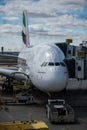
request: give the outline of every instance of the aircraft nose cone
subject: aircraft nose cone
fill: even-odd
[[[48,87],[49,91],[55,91],[53,92],[57,91],[57,92],[62,90],[66,87],[68,80],[68,75],[67,70],[63,70],[62,69],[58,70],[54,70],[54,72],[52,72],[52,73],[49,78],[50,78],[49,85],[49,89]]]
[[[54,80],[54,86],[58,86],[59,88],[59,85],[61,89],[64,88],[67,81],[67,72],[63,72],[61,71],[59,72],[55,72],[53,80]]]

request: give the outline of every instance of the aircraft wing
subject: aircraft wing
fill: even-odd
[[[12,78],[22,80],[26,80],[30,77],[28,75],[15,69],[10,69],[4,68],[0,68],[0,75],[1,75]]]

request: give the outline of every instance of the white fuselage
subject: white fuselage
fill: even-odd
[[[25,48],[19,55],[19,71],[26,72],[26,74],[28,74],[32,83],[39,89],[45,92],[57,92],[62,90],[66,87],[68,80],[68,73],[67,68],[63,60],[65,58],[63,53],[56,45],[46,44],[40,44],[29,48]]]

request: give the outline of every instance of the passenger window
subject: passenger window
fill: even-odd
[[[56,61],[55,66],[59,66],[60,64],[61,63],[57,62]]]
[[[50,66],[54,66],[54,63],[53,62],[49,62],[48,65]]]

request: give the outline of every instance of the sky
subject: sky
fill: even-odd
[[[31,45],[46,43],[50,43],[52,44],[54,43],[65,42],[66,39],[73,39],[73,45],[79,45],[83,41],[87,41],[87,0],[0,0],[0,49],[3,45],[5,51],[20,51],[23,47],[23,43],[21,34],[22,30],[22,16],[23,10],[27,10],[28,14],[28,22],[29,34],[29,38]]]

